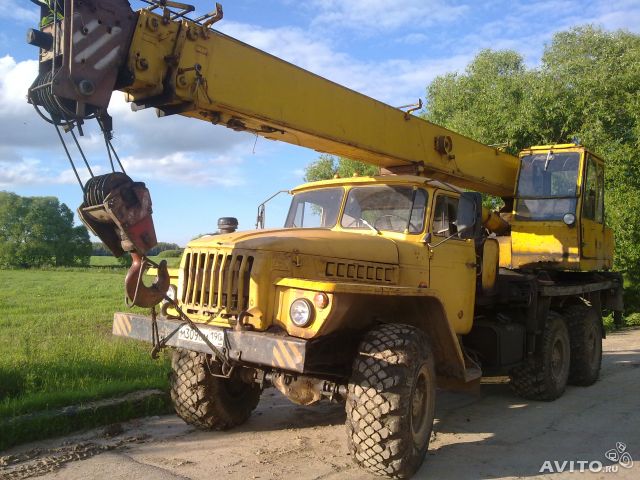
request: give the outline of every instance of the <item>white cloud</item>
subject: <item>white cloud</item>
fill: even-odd
[[[242,160],[239,155],[227,154],[215,156],[187,154],[183,152],[174,152],[161,157],[148,157],[130,156],[123,159],[128,174],[134,178],[144,180],[154,180],[166,183],[174,183],[195,186],[218,186],[231,187],[243,185],[245,181],[240,167]]]
[[[26,8],[14,0],[0,0],[0,14],[3,18],[15,20],[22,22],[36,24],[39,18],[39,11],[37,7],[29,2],[19,2],[23,4],[26,3],[30,8]]]
[[[590,13],[589,18],[585,21],[597,24],[607,29],[625,29],[634,32],[640,32],[640,2],[637,0],[607,0],[609,1],[599,0],[595,8]]]
[[[30,61],[16,62],[10,55],[0,57],[0,145],[7,146],[44,146],[50,144],[56,137],[53,128],[40,119],[26,99],[28,87],[32,84],[37,74],[37,61]]]
[[[114,116],[114,143],[126,170],[142,178],[186,184],[209,184],[221,186],[235,186],[241,182],[240,158],[250,153],[254,142],[252,136],[179,116],[158,119],[153,109],[133,113],[120,92],[115,92],[109,112]],[[37,61],[17,62],[9,55],[0,58],[0,187],[6,189],[28,185],[77,183],[53,127],[40,118],[26,100],[26,91],[37,76]],[[104,140],[95,122],[87,122],[84,127],[85,136],[79,139],[94,173],[99,174],[108,171],[109,166]],[[88,174],[70,136],[63,135],[84,182],[88,178]]]
[[[55,184],[77,184],[77,180],[71,168],[57,170],[37,159],[20,157],[13,161],[8,161],[0,158],[0,188],[12,188],[18,186],[48,185]],[[78,168],[82,180],[85,181],[90,177],[85,168]],[[99,168],[94,170],[94,174],[99,174],[103,170]]]
[[[152,108],[136,112],[131,111],[130,104],[126,103],[123,94],[115,91],[112,96],[109,111],[113,117],[115,141],[115,145],[120,149],[145,156],[152,154],[162,156],[170,152],[213,152],[220,153],[240,145],[248,145],[252,143],[251,135],[240,133],[202,121],[177,115],[169,117],[157,118],[156,110]]]
[[[337,51],[325,40],[315,38],[307,31],[300,28],[288,27],[268,29],[257,26],[227,22],[222,30],[231,36],[333,81],[352,89],[393,105],[408,104],[423,95],[426,85],[436,76],[446,72],[463,68],[473,56],[469,54],[453,55],[444,59],[435,60],[420,58],[410,60],[400,59],[391,59],[383,61],[362,61],[343,52]]]
[[[468,7],[464,5],[454,5],[443,0],[397,0],[391,3],[378,0],[312,0],[310,4],[319,10],[313,22],[316,25],[337,27],[363,31],[389,31],[407,27],[413,28],[417,27],[422,28],[437,24],[454,22],[468,11]]]

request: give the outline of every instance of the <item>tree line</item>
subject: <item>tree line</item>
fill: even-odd
[[[84,226],[75,226],[72,211],[55,197],[24,197],[8,192],[0,192],[0,267],[18,267],[22,268],[52,266],[88,266],[92,248],[88,232]]]

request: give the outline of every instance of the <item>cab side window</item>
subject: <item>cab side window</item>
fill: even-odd
[[[604,216],[604,173],[602,164],[597,162],[590,156],[587,163],[587,169],[583,191],[583,218],[589,219],[603,224]]]
[[[433,225],[432,231],[434,235],[448,237],[458,232],[457,229],[456,223],[458,204],[458,198],[441,195],[437,197],[434,210]]]

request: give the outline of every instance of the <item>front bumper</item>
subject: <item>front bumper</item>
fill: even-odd
[[[240,362],[276,368],[293,372],[304,373],[307,359],[307,341],[299,338],[265,332],[247,331],[238,331],[231,329],[224,329],[197,323],[198,328],[206,335],[224,330],[226,342],[223,348],[227,349],[230,360]],[[152,343],[152,319],[146,316],[119,312],[114,314],[113,329],[113,334],[117,336],[132,338]],[[207,345],[202,341],[197,339],[197,335],[180,336],[176,333],[165,343],[169,346],[205,353],[212,353]],[[157,317],[158,334],[160,339],[165,338],[185,322]]]

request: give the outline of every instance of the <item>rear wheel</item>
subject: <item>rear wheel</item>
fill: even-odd
[[[353,364],[353,372],[349,385],[346,407],[349,448],[357,464],[373,473],[394,478],[406,478],[412,476],[423,462],[429,443],[434,419],[436,382],[433,356],[426,336],[421,330],[407,325],[387,324],[370,330],[361,342],[358,355]]]
[[[560,315],[554,312],[550,312],[543,332],[540,345],[536,354],[523,365],[512,370],[510,374],[512,388],[519,395],[528,399],[548,401],[555,400],[564,393],[568,379],[570,366],[571,352],[569,334],[566,323]]]
[[[187,423],[201,429],[214,430],[226,430],[242,424],[246,421],[259,402],[261,390],[258,384],[252,383],[246,383],[235,377],[228,378],[221,378],[214,375],[220,373],[220,364],[204,354],[185,350],[174,350],[172,358],[171,391],[171,397],[176,413]]]
[[[591,306],[585,303],[568,306],[563,313],[568,323],[571,348],[571,358],[569,378],[569,383],[573,385],[588,386],[596,382],[599,376],[602,358],[602,323],[596,310]]]

